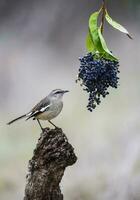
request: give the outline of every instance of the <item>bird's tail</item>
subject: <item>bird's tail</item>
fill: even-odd
[[[21,116],[17,118],[16,118],[11,121],[6,124],[9,125],[16,121],[25,117],[26,117],[26,114]]]

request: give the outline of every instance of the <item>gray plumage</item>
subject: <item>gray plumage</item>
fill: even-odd
[[[31,119],[29,118],[37,119],[38,122],[41,127],[42,129],[42,127],[39,121],[40,119],[43,120],[47,120],[52,124],[55,126],[50,120],[56,117],[61,111],[63,107],[63,105],[62,98],[64,93],[68,92],[68,90],[55,89],[47,96],[43,99],[31,109],[31,111],[26,114],[19,117],[7,123],[9,125],[18,120],[24,118],[26,118],[26,120]]]

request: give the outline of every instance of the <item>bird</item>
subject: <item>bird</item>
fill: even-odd
[[[56,128],[58,127],[53,123],[52,124],[51,120],[59,115],[63,107],[63,103],[62,99],[64,94],[70,91],[66,90],[58,89],[54,89],[44,98],[38,103],[26,114],[20,116],[14,119],[7,123],[7,125],[9,125],[20,119],[25,118],[27,120],[31,118],[34,120],[38,120],[37,121],[42,131],[43,129],[43,128],[40,122],[40,120],[46,120],[50,123]]]

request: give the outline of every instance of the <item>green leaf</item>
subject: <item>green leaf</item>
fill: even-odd
[[[120,31],[124,33],[131,39],[132,39],[131,35],[129,33],[126,28],[125,28],[117,22],[112,19],[107,12],[107,10],[105,16],[107,21],[111,26]]]
[[[104,56],[109,59],[113,60],[117,60],[117,58],[112,54],[108,48],[104,38],[103,37],[102,33],[101,32],[101,28],[98,28],[98,33],[102,47],[105,53],[105,55]]]
[[[88,33],[86,39],[86,47],[89,53],[90,52],[94,52],[95,51],[95,47],[93,42],[92,39],[90,32],[88,30]]]
[[[92,42],[92,43],[94,46],[94,52],[98,52],[100,56],[104,56],[102,57],[112,60],[117,60],[109,50],[103,37],[101,33],[101,28],[98,27],[98,17],[100,13],[101,10],[100,10],[96,12],[95,12],[90,16],[89,21],[89,31]]]
[[[100,10],[96,12],[95,12],[90,16],[89,21],[89,31],[95,48],[95,52],[96,51],[102,52],[103,51],[102,47],[98,33],[98,18],[100,11]]]

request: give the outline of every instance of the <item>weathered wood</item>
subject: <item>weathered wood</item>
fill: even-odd
[[[63,200],[63,195],[61,192],[59,184],[61,180],[64,173],[66,167],[72,165],[76,162],[77,158],[74,153],[74,151],[73,147],[69,144],[67,139],[65,135],[62,130],[61,128],[51,129],[47,128],[43,130],[39,139],[32,158],[29,162],[29,166],[28,168],[29,172],[27,176],[27,182],[25,190],[25,195],[24,200]]]

